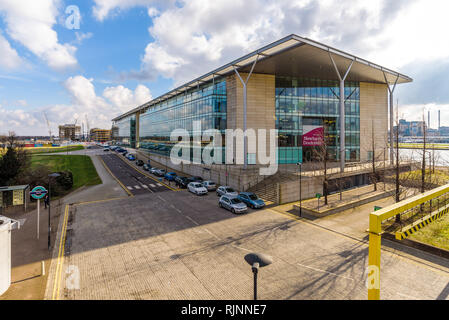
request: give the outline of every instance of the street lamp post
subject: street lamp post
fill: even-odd
[[[269,265],[273,262],[271,257],[264,255],[265,254],[249,253],[251,254],[247,254],[244,258],[247,263],[251,266],[253,274],[254,284],[254,300],[257,300],[257,277],[259,268],[262,268]]]
[[[299,216],[302,217],[302,178],[302,163],[300,162],[298,162],[297,165],[299,168]]]
[[[48,248],[49,252],[50,250],[51,244],[50,246],[51,240],[51,178],[55,178],[60,176],[61,175],[57,173],[53,173],[48,175],[49,179],[49,185],[48,212]]]

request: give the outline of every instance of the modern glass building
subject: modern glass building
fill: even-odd
[[[339,100],[338,93],[340,84],[336,81],[288,77],[276,77],[276,127],[279,131],[279,164],[286,164],[297,163],[301,161],[313,161],[316,156],[315,147],[311,146],[302,146],[303,126],[322,126],[326,135],[326,142],[330,160],[338,160],[340,156],[338,138],[340,134],[339,107]],[[360,161],[360,87],[358,82],[346,83],[345,92],[345,107],[346,151],[345,156],[347,161]]]
[[[136,127],[136,120],[137,114],[130,114],[113,122],[112,129],[112,139],[115,144],[122,146],[134,148],[136,147],[136,138],[137,134]]]
[[[174,143],[170,141],[170,136],[173,131],[177,129],[186,129],[192,137],[195,134],[193,125],[194,121],[200,122],[202,131],[210,129],[215,129],[220,131],[224,137],[227,126],[226,119],[227,111],[227,107],[226,83],[225,79],[214,79],[213,83],[208,83],[189,90],[184,93],[157,104],[148,109],[140,115],[140,123],[139,132],[140,148],[156,153],[164,155],[169,155]],[[191,161],[193,161],[193,147],[190,156]]]
[[[224,135],[226,129],[278,129],[277,158],[279,165],[288,165],[317,160],[318,151],[325,147],[328,159],[340,163],[343,168],[347,162],[367,161],[372,153],[372,136],[375,131],[375,149],[382,150],[388,147],[388,128],[392,126],[392,109],[388,106],[393,97],[389,86],[413,81],[409,77],[326,45],[295,35],[290,35],[191,81],[149,102],[113,119],[113,136],[118,143],[163,156],[168,156],[174,143],[169,141],[171,132],[176,129],[184,129],[193,134],[193,121],[201,121],[202,130],[217,129]],[[244,168],[259,164],[258,158],[249,152],[247,143],[244,152]],[[321,132],[324,137],[321,143],[316,144],[316,132]],[[223,149],[226,141],[223,136]]]

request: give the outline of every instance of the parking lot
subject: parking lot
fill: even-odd
[[[186,191],[176,192],[169,190],[154,193],[148,192],[131,197],[95,203],[80,204],[72,207],[65,248],[66,256],[62,270],[77,270],[79,274],[79,289],[66,285],[72,273],[63,271],[59,299],[252,299],[252,279],[251,267],[244,260],[244,256],[251,252],[265,253],[273,257],[274,263],[259,272],[259,299],[366,299],[365,276],[368,249],[366,243],[323,228],[289,218],[270,209],[252,210],[239,216],[218,207],[218,197],[213,193],[203,196],[197,196]],[[425,299],[447,298],[449,275],[446,269],[437,270],[386,251],[382,257],[382,299],[411,299],[418,297]],[[410,274],[418,281],[410,281]]]
[[[250,266],[243,260],[246,254],[254,252],[270,255],[274,262],[259,272],[259,299],[367,299],[367,290],[365,286],[368,249],[362,230],[354,235],[346,234],[345,228],[329,228],[325,222],[313,222],[294,218],[281,212],[280,208],[249,209],[247,213],[236,215],[218,206],[218,196],[213,192],[200,196],[169,186],[122,156],[105,152],[100,155],[110,172],[133,196],[116,199],[92,201],[71,206],[67,226],[67,236],[61,247],[65,249],[60,272],[50,271],[46,299],[221,299],[236,300],[252,298],[253,275]],[[383,299],[447,299],[449,295],[449,266],[444,262],[427,260],[405,254],[393,248],[385,248],[382,253],[382,270],[381,293]],[[79,288],[68,285],[74,278],[79,279]],[[337,216],[332,222],[348,221]],[[162,186],[151,187],[158,180]]]

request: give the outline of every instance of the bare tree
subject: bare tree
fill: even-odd
[[[332,157],[330,155],[329,150],[332,145],[332,138],[329,134],[328,128],[323,122],[323,129],[322,133],[319,138],[319,145],[314,148],[313,155],[316,160],[315,162],[318,166],[320,170],[323,170],[323,176],[322,174],[323,184],[323,189],[325,205],[328,205],[329,187],[329,168],[332,161]]]

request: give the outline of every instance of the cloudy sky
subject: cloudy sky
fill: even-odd
[[[293,33],[316,40],[359,56],[412,77],[415,83],[400,86],[397,90],[401,116],[413,121],[421,118],[424,108],[432,111],[431,127],[437,127],[437,110],[442,110],[442,125],[449,125],[449,42],[447,37],[449,0],[212,0],[0,0],[0,134],[13,129],[18,135],[48,135],[43,113],[47,112],[54,134],[58,124],[84,121],[87,114],[91,127],[111,127],[110,119],[179,85],[273,41]],[[78,10],[80,15],[79,25],[76,19]]]

